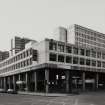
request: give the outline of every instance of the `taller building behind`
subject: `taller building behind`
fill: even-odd
[[[9,51],[0,51],[0,62],[8,58],[9,56]]]
[[[91,29],[87,28],[84,27],[76,24],[73,25],[68,28],[68,36],[67,34],[68,38],[68,43],[77,44],[75,45],[83,46],[87,48],[90,48],[95,49],[93,48],[98,49],[105,49],[105,34],[101,33]]]
[[[67,28],[59,27],[56,29],[55,39],[60,41],[70,43],[75,45],[84,47],[88,48],[97,49],[105,49],[105,34],[101,33],[91,29],[75,24],[72,25]]]
[[[25,50],[25,44],[31,41],[34,41],[32,39],[26,38],[23,37],[23,38],[15,36],[12,40],[11,38],[11,55],[13,55],[23,50],[24,48]]]

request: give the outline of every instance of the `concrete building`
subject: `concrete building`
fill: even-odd
[[[84,27],[76,24],[72,25],[71,26],[67,28],[68,32],[67,38],[68,36],[67,40],[68,38],[67,42],[70,43],[75,44],[81,46],[87,47],[88,48],[101,49],[105,49],[105,34],[101,33],[85,27]]]
[[[67,29],[63,27],[59,27],[55,29],[54,32],[54,39],[57,40],[64,42],[67,42]]]
[[[11,40],[11,55],[13,55],[19,52],[19,51],[23,51],[21,50],[25,49],[25,44],[31,41],[32,41],[32,39],[26,38],[23,37],[23,38],[16,36],[12,39]]]
[[[6,90],[9,89],[13,89],[16,91],[21,91],[42,92],[46,92],[46,93],[50,92],[54,92],[67,93],[72,92],[76,90],[83,92],[84,91],[88,91],[105,90],[105,52],[104,48],[99,50],[97,44],[96,46],[97,48],[92,47],[91,43],[89,47],[86,47],[80,44],[80,45],[76,43],[76,39],[74,44],[69,43],[69,42],[68,38],[68,42],[64,41],[50,39],[46,39],[40,42],[31,42],[30,45],[25,45],[27,46],[25,49],[3,61],[0,64],[0,88],[2,88]],[[71,35],[72,34],[67,34],[67,38]],[[76,38],[75,36],[74,39]]]
[[[0,51],[0,62],[8,58],[9,56],[9,51]]]

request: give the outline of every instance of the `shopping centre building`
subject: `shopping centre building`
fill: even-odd
[[[55,39],[46,39],[40,42],[32,41],[31,41],[25,45],[25,49],[22,50],[6,59],[1,62],[0,63],[0,88],[5,89],[5,90],[12,89],[16,91],[20,91],[39,92],[44,92],[48,93],[49,92],[68,93],[72,92],[76,89],[81,92],[88,91],[104,90],[105,88],[105,34],[100,33],[96,31],[75,24],[67,28],[59,27],[58,27],[54,35],[56,35]]]

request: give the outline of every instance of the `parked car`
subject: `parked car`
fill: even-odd
[[[16,94],[17,92],[12,89],[8,89],[7,92],[8,93],[12,94]]]

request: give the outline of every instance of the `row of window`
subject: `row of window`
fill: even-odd
[[[68,63],[75,64],[85,65],[90,66],[90,65],[93,66],[101,67],[105,67],[105,62],[102,62],[98,60],[97,61],[88,59],[81,58],[69,56],[60,55],[59,54],[57,58],[57,54],[53,53],[50,53],[49,56],[49,61],[55,61]],[[58,61],[57,59],[58,57]]]
[[[32,64],[32,58],[31,58],[29,59],[28,59],[13,65],[5,68],[1,70],[0,71],[2,73],[7,72],[13,70],[14,70],[28,66]]]
[[[59,42],[57,47],[57,43],[53,42],[50,42],[49,45],[49,49],[52,50],[63,52],[76,54],[76,55],[80,54],[79,55],[92,57],[96,58],[100,58],[105,59],[105,53],[99,52],[101,51],[97,52],[94,50],[84,49],[71,46],[66,46],[62,44],[59,44]],[[65,49],[65,47],[66,47],[66,48]],[[65,50],[66,50],[66,51],[65,52]]]
[[[105,48],[105,43],[100,42],[96,41],[94,41],[86,39],[80,37],[76,37],[76,41],[82,42],[93,45],[97,46],[101,47],[100,46]]]
[[[77,32],[75,33],[76,37],[80,37],[86,39],[88,39],[96,41],[96,37],[95,37],[81,33]]]
[[[84,48],[91,49],[95,48],[94,49],[104,49],[105,51],[105,47],[101,47],[104,45],[100,46],[96,46],[91,44],[88,44],[84,42],[77,41],[74,43],[77,43],[75,44]],[[97,50],[99,51],[101,50]],[[103,52],[103,54],[104,54],[104,53]]]
[[[97,37],[95,36],[85,34],[78,32],[75,33],[76,37],[81,37],[82,38],[91,40],[103,43],[105,43],[105,40]]]
[[[76,31],[81,32],[85,34],[86,34],[96,37],[100,38],[105,39],[105,38],[104,34],[96,33],[98,32],[93,32],[90,30],[86,29],[76,26]]]
[[[0,67],[2,67],[6,65],[11,64],[17,61],[27,57],[31,55],[32,55],[32,49],[29,49],[25,51],[21,53],[20,53],[12,58],[8,60],[7,60],[4,62],[0,64]]]

